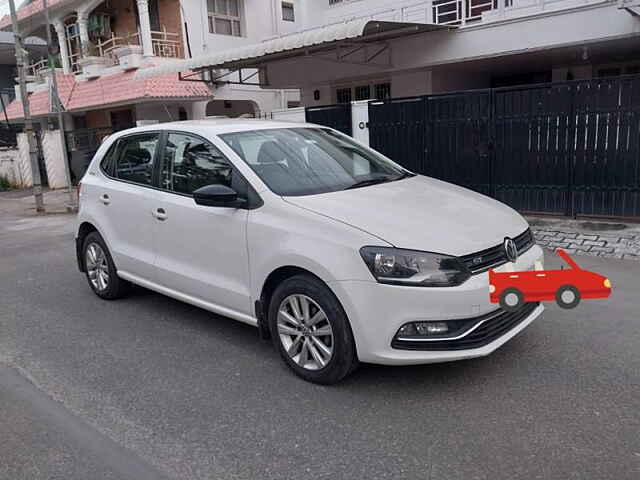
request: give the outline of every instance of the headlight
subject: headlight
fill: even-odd
[[[604,280],[604,286],[607,288],[611,288],[611,283],[609,279],[608,278]]]
[[[384,247],[368,247],[360,248],[361,256],[371,272],[378,282],[387,284],[430,287],[444,287],[460,285],[468,279],[471,275],[467,268],[455,257],[413,250],[408,250]]]

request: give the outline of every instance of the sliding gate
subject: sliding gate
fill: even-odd
[[[371,102],[369,106],[370,145],[411,170],[464,186],[496,198],[522,211],[587,216],[640,217],[640,75],[520,87],[482,90]]]

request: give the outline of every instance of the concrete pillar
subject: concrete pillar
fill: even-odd
[[[137,5],[138,7],[141,42],[143,49],[143,56],[153,56],[153,50],[150,19],[148,4],[148,0],[137,0]]]
[[[60,51],[61,62],[64,74],[67,74],[71,73],[71,69],[68,46],[66,36],[66,31],[64,23],[60,20],[54,23],[54,27],[57,35]]]
[[[85,57],[89,56],[89,51],[90,43],[88,29],[88,12],[77,12],[77,22],[79,30],[80,37],[82,49],[82,56]]]

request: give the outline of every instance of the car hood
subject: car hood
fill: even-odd
[[[514,237],[524,232],[528,226],[527,222],[511,208],[490,198],[464,188],[424,176],[416,176],[398,181],[354,189],[300,197],[284,197],[287,202],[361,229],[399,248],[422,250],[452,255],[464,255],[495,246],[503,242],[505,237]]]

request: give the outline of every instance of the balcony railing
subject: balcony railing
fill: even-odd
[[[113,32],[110,38],[96,44],[95,47],[96,55],[105,58],[105,65],[109,66],[118,65],[119,61],[118,57],[115,53],[117,48],[131,46],[141,46],[141,37],[140,32],[135,32],[116,36]],[[158,57],[177,58],[182,58],[182,45],[180,39],[180,34],[169,32],[163,27],[161,31],[151,31],[153,54]]]
[[[40,60],[28,65],[27,70],[27,75],[33,77],[34,77],[38,80],[42,80],[44,75],[48,69],[48,62],[46,58],[41,58]]]
[[[96,44],[97,55],[105,59],[105,65],[108,66],[119,65],[119,59],[117,55],[115,55],[115,50],[122,47],[133,46],[140,46],[140,32],[132,33],[133,34],[128,33],[118,36],[112,33],[110,38]]]
[[[362,15],[353,15],[352,10],[347,14],[340,14],[342,8],[339,2],[331,11],[330,22],[358,18],[369,18],[373,20],[388,21],[398,21],[463,26],[501,18],[531,14],[543,11],[559,10],[598,3],[603,0],[424,0],[400,7],[385,8]]]
[[[180,34],[168,32],[163,26],[161,31],[151,31],[153,51],[154,55],[159,57],[174,58],[182,58],[182,44],[180,40]]]

